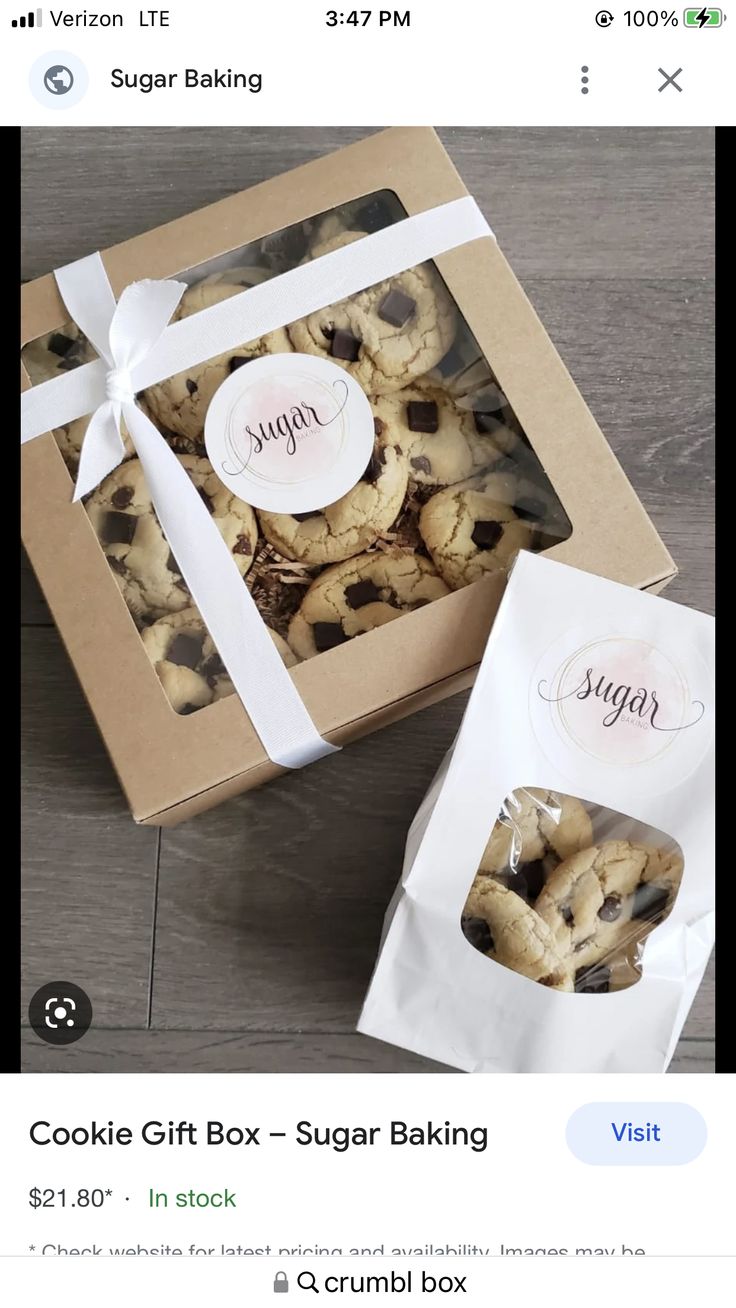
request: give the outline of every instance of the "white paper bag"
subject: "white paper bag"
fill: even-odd
[[[357,1029],[467,1071],[665,1071],[707,963],[714,935],[713,690],[713,620],[706,615],[524,552],[514,566],[457,739],[434,780],[409,832],[402,878],[388,910],[377,964]],[[499,811],[528,788],[581,800],[592,822],[594,844],[623,839],[638,848],[672,849],[682,877],[667,915],[636,945],[635,983],[604,994],[559,990],[522,975],[474,948],[460,928],[464,906]],[[575,953],[591,948],[578,940],[563,961],[570,976],[577,978]],[[567,908],[554,948],[564,953],[565,924],[572,915]]]

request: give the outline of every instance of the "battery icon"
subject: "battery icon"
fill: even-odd
[[[694,8],[689,8],[684,11],[684,26],[692,28],[709,28],[720,27],[723,22],[723,11],[719,8],[701,7],[700,9]]]

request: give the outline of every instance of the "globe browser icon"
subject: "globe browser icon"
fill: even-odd
[[[74,83],[74,78],[72,72],[66,65],[52,65],[44,74],[44,85],[47,91],[54,95],[64,95],[70,91]]]
[[[47,113],[54,115],[64,114],[83,99],[89,88],[90,80],[88,70],[76,54],[63,48],[48,49],[34,60],[29,71],[28,83],[31,94]]]

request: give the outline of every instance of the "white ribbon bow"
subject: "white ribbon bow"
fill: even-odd
[[[158,519],[183,577],[229,675],[271,760],[285,767],[300,767],[337,749],[321,738],[277,651],[224,540],[185,469],[158,430],[136,404],[130,374],[158,343],[186,286],[174,281],[143,281],[126,286],[117,305],[99,253],[56,272],[56,280],[68,311],[107,365],[104,400],[92,414],[83,442],[74,499],[78,500],[96,487],[123,459],[125,451],[120,427],[123,420],[140,461]]]

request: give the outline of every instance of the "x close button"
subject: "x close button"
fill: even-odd
[[[665,80],[658,88],[660,93],[670,86],[678,92],[682,92],[683,88],[678,83],[676,79],[684,70],[680,67],[672,74],[667,73],[661,66],[658,71]]]

